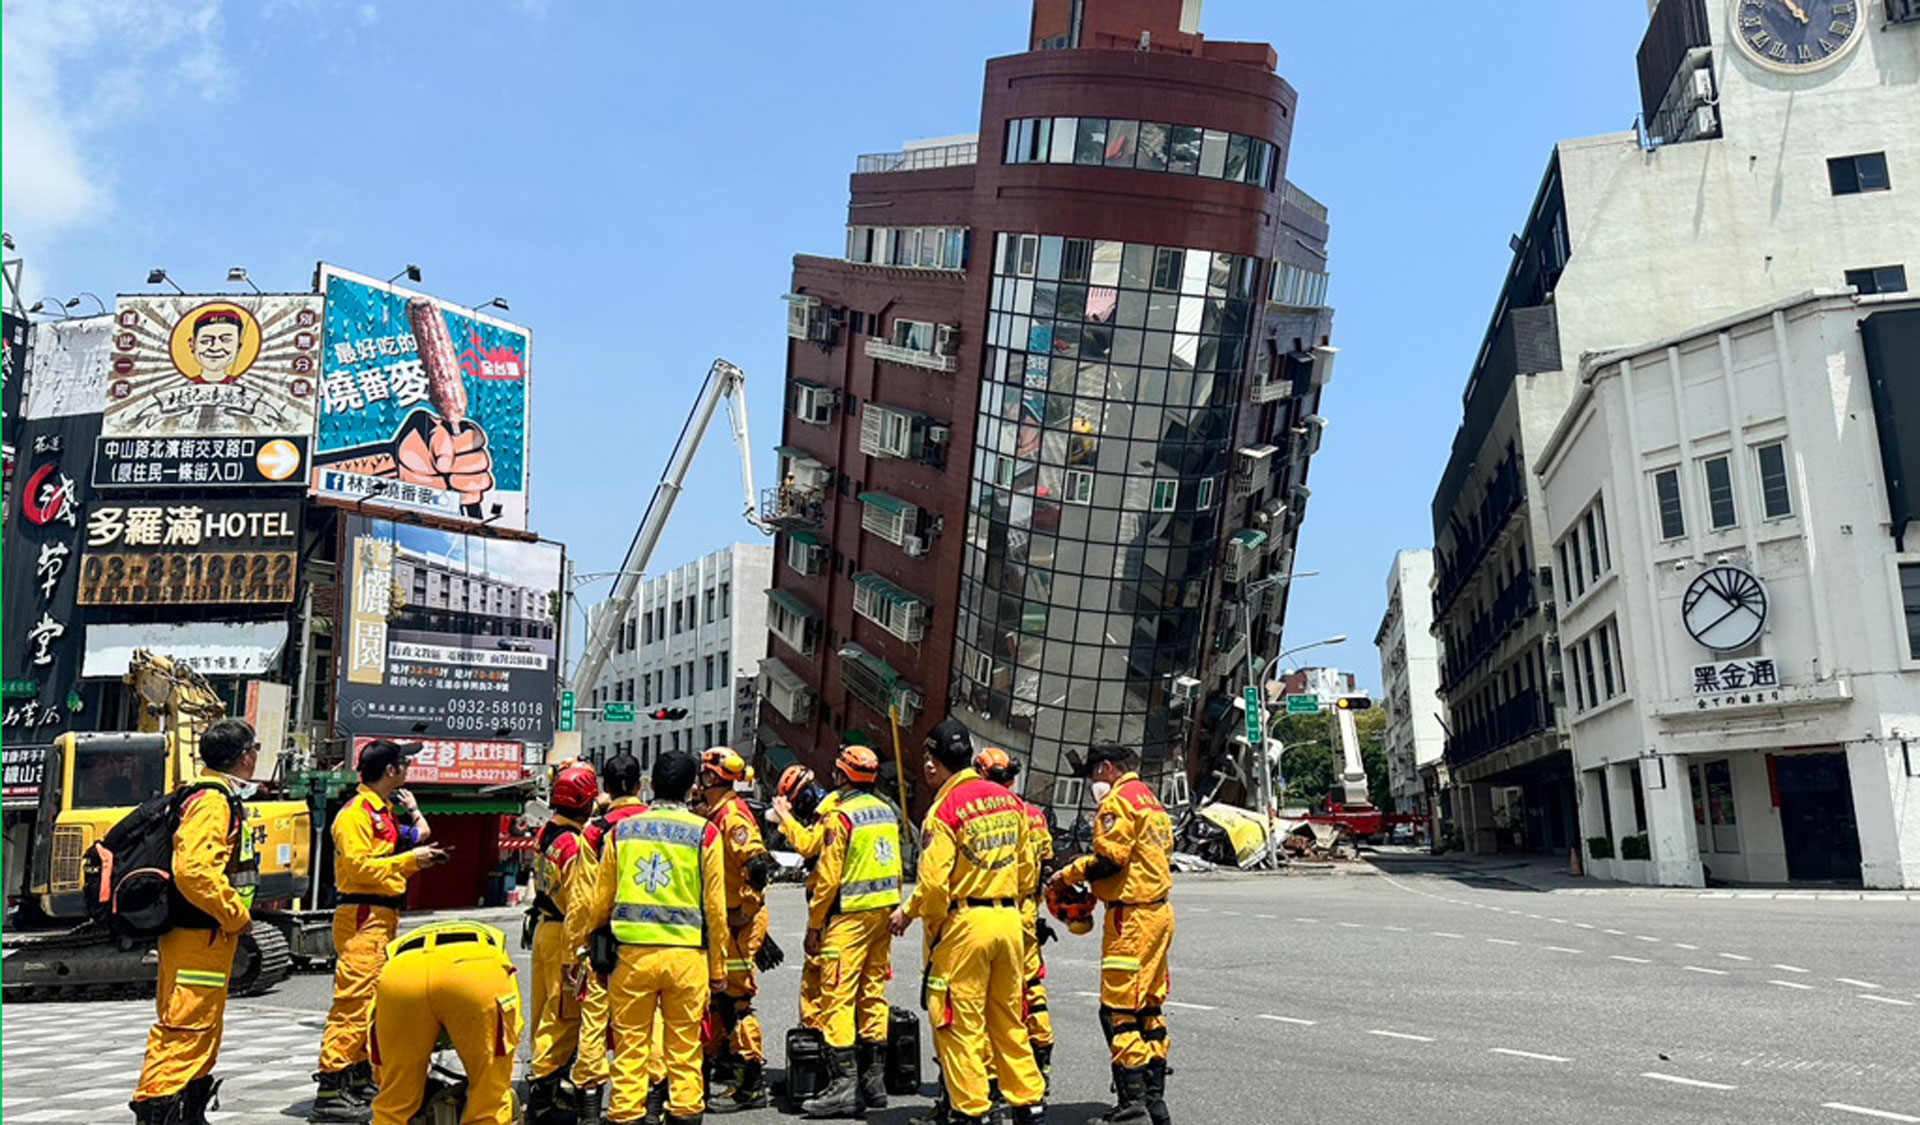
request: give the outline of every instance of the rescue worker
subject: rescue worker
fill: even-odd
[[[1045,1081],[1050,1075],[1054,1041],[1045,986],[1046,971],[1041,947],[1056,936],[1040,909],[1044,881],[1051,875],[1054,856],[1052,829],[1046,811],[1022,797],[1027,822],[1028,840],[1035,856],[1036,874],[1021,902],[1024,926],[1025,1022],[1037,1065]],[[974,760],[976,771],[988,780],[1011,789],[1019,773],[1019,764],[1004,750],[992,746],[979,751]]]
[[[1084,762],[1074,768],[1075,776],[1087,778],[1098,801],[1091,853],[1067,864],[1051,878],[1075,887],[1087,885],[1106,906],[1102,938],[1100,1017],[1110,1048],[1117,1099],[1115,1110],[1094,1120],[1102,1125],[1166,1124],[1171,1120],[1164,1101],[1169,1043],[1163,1010],[1169,991],[1168,957],[1175,924],[1170,904],[1172,831],[1170,818],[1150,788],[1134,773],[1134,753],[1121,745],[1102,744],[1091,747]]]
[[[889,928],[902,935],[916,917],[924,924],[927,972],[922,994],[941,1068],[950,1122],[961,1125],[986,1122],[992,1106],[988,1071],[997,1078],[1014,1125],[1044,1122],[1044,1085],[1029,1041],[1023,1014],[1025,943],[1021,899],[1035,879],[1035,859],[1028,837],[1027,816],[1020,798],[975,773],[970,735],[956,720],[946,719],[931,731],[924,746],[923,779],[937,793],[924,822],[918,882],[909,902],[894,912]]]
[[[599,1125],[603,1093],[610,1080],[608,1052],[608,999],[605,980],[600,973],[587,972],[586,990],[580,1005],[579,1045],[571,1075],[580,1105],[580,1125]],[[590,859],[596,870],[604,852],[605,840],[615,823],[646,811],[647,807],[638,796],[643,772],[639,759],[627,751],[608,758],[602,766],[601,781],[610,804],[586,825],[583,835]],[[662,1077],[664,1072],[656,1069],[654,1077]]]
[[[661,1016],[668,1094],[664,1108],[666,1125],[691,1125],[703,1120],[704,1098],[701,1051],[702,1024],[713,992],[725,990],[725,880],[718,828],[689,809],[687,802],[700,768],[690,753],[674,750],[660,755],[651,771],[655,801],[646,812],[619,820],[603,847],[592,927],[606,927],[614,945],[611,961],[596,955],[594,969],[610,968],[608,991],[614,1044],[609,1122],[640,1122],[647,1106],[649,1040],[656,1011]]]
[[[176,895],[170,912],[173,927],[158,938],[157,1020],[149,1032],[144,1061],[130,1107],[137,1122],[202,1125],[219,1083],[212,1076],[221,1040],[229,980],[239,936],[247,929],[258,874],[253,835],[238,799],[250,793],[259,750],[252,727],[239,719],[221,719],[208,726],[198,744],[203,771],[180,805],[173,840],[172,879]]]
[[[752,1007],[757,991],[756,961],[769,938],[765,890],[776,865],[767,850],[756,818],[736,788],[749,773],[744,759],[729,747],[714,747],[702,754],[701,785],[704,811],[719,833],[723,856],[726,903],[725,959],[726,987],[712,997],[712,1008],[721,1042],[719,1057],[737,1067],[733,1083],[708,1105],[711,1112],[723,1114],[765,1107],[770,1100],[764,1079],[765,1056],[760,1022]]]
[[[823,818],[832,811],[835,797],[826,793],[816,784],[814,772],[801,764],[786,767],[779,779],[769,813],[793,851],[807,861],[808,871],[806,893],[811,900],[817,878],[817,862],[824,837]],[[809,955],[803,958],[799,995],[799,1023],[803,1027],[822,1031],[821,1008],[822,959]]]
[[[416,928],[390,945],[376,985],[371,1048],[381,1082],[372,1108],[374,1125],[407,1125],[421,1109],[434,1049],[443,1033],[450,1039],[466,1075],[464,1124],[509,1125],[514,1119],[512,1066],[522,1033],[521,998],[502,932],[475,922],[453,921]]]
[[[595,896],[596,859],[585,845],[584,830],[599,792],[599,781],[590,764],[576,763],[563,767],[554,778],[551,795],[552,816],[538,835],[534,900],[528,916],[537,919],[533,935],[530,996],[534,1030],[527,1096],[527,1125],[561,1125],[576,1118],[575,1089],[566,1081],[580,1038],[580,1003],[586,971],[584,955]]]
[[[396,936],[408,879],[421,870],[446,862],[447,852],[429,843],[430,828],[405,786],[409,760],[421,747],[377,738],[362,750],[357,767],[361,785],[331,823],[337,898],[332,927],[336,961],[333,998],[322,1035],[317,1090],[309,1120],[315,1122],[366,1122],[371,1116],[370,1104],[376,1092],[368,1050],[373,996],[388,947]]]
[[[846,744],[835,761],[836,790],[830,810],[821,816],[823,837],[810,891],[805,953],[821,963],[821,1029],[826,1043],[831,1081],[819,1096],[801,1103],[805,1117],[843,1116],[888,1105],[883,1058],[891,1010],[885,994],[891,954],[890,912],[900,904],[902,861],[898,812],[875,794],[880,762],[871,747]]]

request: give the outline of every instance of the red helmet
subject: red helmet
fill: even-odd
[[[1063,881],[1051,884],[1046,891],[1047,908],[1052,915],[1076,935],[1084,935],[1092,930],[1095,899],[1090,889],[1069,884]]]
[[[780,776],[776,789],[777,795],[791,801],[800,793],[813,784],[815,779],[812,771],[804,765],[795,764],[786,768]]]
[[[591,808],[599,792],[598,778],[591,766],[583,763],[575,763],[560,770],[554,781],[552,789],[552,804],[557,808],[578,810]]]
[[[1018,765],[1007,751],[997,747],[984,747],[976,753],[973,764],[976,772],[989,780],[1002,785],[1011,784],[1018,772]]]
[[[720,746],[708,749],[702,755],[702,770],[717,779],[717,783],[729,785],[744,780],[747,773],[747,765],[742,756],[729,747]]]
[[[854,744],[843,746],[836,760],[836,766],[850,782],[857,784],[872,784],[878,779],[879,761],[874,751],[866,746]]]

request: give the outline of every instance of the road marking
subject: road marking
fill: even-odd
[[[1601,931],[1608,935],[1619,936],[1624,936],[1625,932],[1617,929],[1606,929]]]
[[[1543,948],[1547,951],[1570,954],[1580,954],[1584,951],[1575,948],[1552,946],[1544,946]]]
[[[1186,908],[1189,913],[1209,913],[1211,908],[1196,906]]]
[[[1407,927],[1389,925],[1382,928],[1391,932],[1406,933],[1411,932]]]
[[[1507,946],[1518,946],[1522,943],[1518,941],[1498,938],[1486,938],[1485,940],[1489,943]]]
[[[1639,1077],[1676,1084],[1708,1089],[1727,1091],[1737,1089],[1737,1086],[1693,1079],[1656,1072],[1642,1072]]]
[[[1852,978],[1836,978],[1836,982],[1866,989],[1875,990],[1879,990],[1882,986],[1874,983]]]
[[[1649,959],[1623,955],[1612,955],[1610,959],[1629,963],[1640,964],[1647,964],[1651,963]]]
[[[1726,952],[1720,952],[1715,954],[1721,958],[1744,962],[1751,961],[1752,957]]]
[[[1320,920],[1316,918],[1298,917],[1294,919],[1297,922],[1309,924],[1317,924]]]
[[[1771,979],[1766,982],[1776,986],[1798,990],[1813,990],[1814,986],[1802,983],[1775,979]]]
[[[1916,1006],[1914,1001],[1879,995],[1863,993],[1859,995],[1859,999],[1900,1006]]]
[[[1463,939],[1464,935],[1456,933],[1440,931],[1431,931],[1430,936],[1452,939]]]
[[[1267,1014],[1260,1014],[1257,1018],[1270,1021],[1302,1026],[1316,1026],[1316,1021],[1298,1018]]]
[[[1636,939],[1644,942],[1655,943],[1660,943],[1662,939],[1656,937],[1645,935],[1634,935]]]
[[[1777,963],[1769,966],[1777,970],[1799,974],[1806,974],[1810,970],[1782,963]]]
[[[1684,950],[1697,951],[1700,947],[1692,944],[1675,942],[1674,944],[1676,948]]]
[[[1363,924],[1347,921],[1341,921],[1336,923],[1340,928],[1365,928]]]
[[[1382,1037],[1428,1043],[1435,1042],[1435,1038],[1412,1034],[1379,1029],[1369,1029],[1366,1034]]]
[[[1889,1111],[1836,1102],[1822,1103],[1823,1108],[1891,1121],[1913,1123],[1920,1123],[1920,1117]]]
[[[1578,928],[1591,931],[1597,928],[1591,924],[1583,923],[1573,923]]]
[[[1530,913],[1526,915],[1529,919],[1534,920],[1541,920],[1542,916],[1535,914]]]
[[[1163,1007],[1168,1007],[1202,1011],[1214,1011],[1219,1010],[1215,1006],[1184,1002],[1169,1001],[1163,1001]]]
[[[1276,920],[1276,916],[1269,914],[1256,914],[1255,917],[1262,920]]]
[[[1239,916],[1240,912],[1231,910],[1222,910],[1218,912],[1223,916],[1231,916],[1235,917]]]
[[[1555,918],[1551,917],[1547,920],[1554,924],[1559,924],[1564,925],[1568,924],[1566,920],[1561,918]]]
[[[1554,1055],[1514,1049],[1496,1047],[1489,1049],[1491,1053],[1548,1062],[1565,1063],[1572,1062],[1570,1058]]]
[[[1689,971],[1706,974],[1715,975],[1730,975],[1728,971],[1719,969],[1692,965],[1682,966],[1684,971]]]
[[[1086,991],[1075,991],[1073,995],[1086,998],[1100,998],[1101,993]]]

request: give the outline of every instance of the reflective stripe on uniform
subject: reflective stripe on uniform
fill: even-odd
[[[1138,972],[1142,966],[1139,958],[1115,956],[1104,956],[1101,961],[1101,971],[1115,971]]]
[[[175,983],[205,988],[224,988],[227,984],[227,974],[213,971],[193,970],[177,970],[175,977]]]
[[[691,910],[637,903],[618,903],[612,913],[612,921],[639,924],[654,924],[667,927],[688,927],[698,930],[703,923],[703,913],[697,909]]]
[[[743,959],[729,959],[725,961],[725,969],[731,973],[739,973],[751,971],[754,965],[751,961]]]

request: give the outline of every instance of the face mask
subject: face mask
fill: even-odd
[[[235,795],[243,800],[251,799],[258,791],[260,787],[257,782],[237,782],[233,787]]]
[[[1091,786],[1091,791],[1096,800],[1104,800],[1111,790],[1111,783],[1104,781],[1094,781]]]

